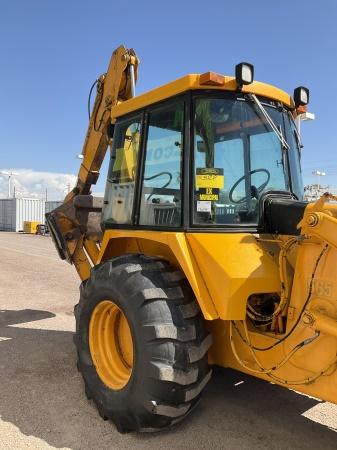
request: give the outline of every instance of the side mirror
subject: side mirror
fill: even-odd
[[[305,87],[301,86],[299,86],[294,90],[294,94],[293,96],[296,109],[297,108],[300,106],[306,106],[309,102],[309,89]]]

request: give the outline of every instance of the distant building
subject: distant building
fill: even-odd
[[[0,199],[0,231],[15,231],[13,232],[23,231],[24,227],[24,222],[27,221],[38,222],[43,224],[45,221],[45,201],[43,200],[32,198],[7,198],[5,199]]]
[[[24,221],[37,222],[45,225],[45,213],[49,212],[61,205],[64,201],[48,201],[32,198],[7,198],[3,199],[0,199],[0,231],[10,231],[18,232],[24,230]]]
[[[46,201],[45,204],[45,213],[49,213],[51,211],[55,209],[63,203],[63,201]]]
[[[304,187],[304,198],[306,201],[313,202],[319,199],[324,193],[329,192],[333,194],[337,195],[337,188],[332,188],[329,186],[324,186],[314,183],[315,184],[311,184]]]

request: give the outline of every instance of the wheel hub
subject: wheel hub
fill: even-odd
[[[89,344],[91,356],[98,375],[104,384],[110,388],[116,390],[122,389],[128,382],[131,376],[133,365],[133,342],[130,328],[127,320],[123,312],[116,304],[109,300],[105,300],[96,305],[91,316],[89,327]]]

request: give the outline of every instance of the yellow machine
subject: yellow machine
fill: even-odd
[[[247,63],[237,64],[234,78],[211,73],[188,75],[142,95],[135,96],[138,60],[134,51],[119,47],[113,54],[107,73],[96,80],[97,92],[82,153],[83,157],[76,186],[61,206],[47,215],[48,224],[60,256],[75,266],[82,280],[79,304],[75,306],[78,367],[84,379],[87,397],[93,399],[102,417],[113,420],[120,432],[158,430],[182,420],[196,405],[211,375],[211,365],[230,367],[325,400],[337,403],[337,207],[332,196],[327,194],[314,204],[304,203],[300,164],[301,142],[295,123],[309,101],[309,91],[303,87],[295,89],[293,98],[274,86],[254,81],[253,66]],[[111,144],[110,163],[104,200],[90,196],[91,185],[96,183],[104,156]]]
[[[35,234],[37,233],[37,229],[40,224],[38,221],[24,221],[23,223],[24,233]]]

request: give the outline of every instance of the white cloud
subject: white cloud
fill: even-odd
[[[68,190],[73,188],[76,182],[77,177],[72,174],[33,171],[29,169],[0,169],[0,198],[6,198],[8,194],[8,175],[1,175],[1,171],[8,172],[13,172],[17,173],[11,178],[11,191],[13,196],[14,186],[15,188],[15,195],[18,197],[25,197],[45,199],[47,188],[48,200],[63,200]]]

